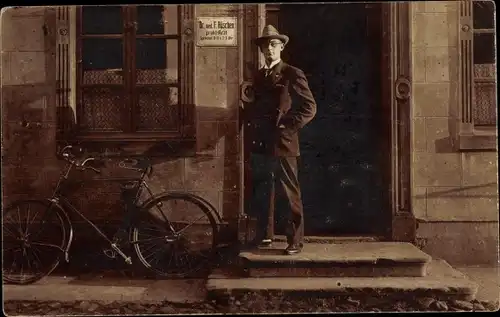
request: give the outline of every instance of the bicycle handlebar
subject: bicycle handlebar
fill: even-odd
[[[91,166],[85,166],[85,165],[87,162],[96,160],[96,158],[92,157],[87,157],[82,163],[78,164],[77,163],[77,167],[79,167],[85,169],[90,169],[99,174],[101,173],[101,170],[95,168]]]
[[[151,163],[148,158],[125,158],[118,164],[120,168],[128,169],[136,171],[143,173],[143,176],[149,176],[153,173],[153,168]],[[66,145],[60,152],[63,159],[74,165],[78,168],[85,169],[90,169],[99,174],[102,171],[91,166],[85,166],[90,161],[99,160],[101,157],[94,157],[90,156],[79,162],[77,161],[76,156],[72,153],[73,145]],[[79,148],[78,152],[83,152],[81,148]]]
[[[78,162],[74,157],[74,156],[69,153],[65,152],[66,153],[62,153],[62,155],[63,159],[64,159],[70,163],[75,165],[76,167],[84,170],[88,169],[92,170],[97,173],[100,174],[101,172],[100,170],[95,168],[91,166],[86,166],[87,162],[92,161],[97,159],[93,157],[89,157],[82,161],[83,162]]]

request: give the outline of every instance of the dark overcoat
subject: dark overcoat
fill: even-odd
[[[282,61],[273,68],[271,75],[266,76],[264,68],[255,73],[252,88],[254,95],[254,100],[244,106],[241,115],[242,123],[246,124],[245,137],[250,142],[246,142],[251,153],[263,154],[273,156],[300,156],[299,139],[299,130],[313,119],[316,113],[317,106],[303,71]]]

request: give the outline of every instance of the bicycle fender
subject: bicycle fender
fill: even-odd
[[[222,218],[215,207],[209,202],[204,198],[194,194],[186,192],[177,192],[174,191],[170,192],[165,192],[157,194],[149,198],[138,207],[142,208],[148,205],[151,201],[165,197],[177,197],[179,198],[188,197],[199,202],[201,204],[205,206],[214,215],[216,220],[218,224],[222,223]]]
[[[49,199],[43,199],[46,201],[50,204],[52,204],[56,206],[64,217],[67,224],[69,228],[69,237],[67,240],[65,248],[64,246],[64,252],[65,260],[68,264],[69,260],[69,252],[72,242],[74,236],[73,233],[73,228],[72,223],[68,214],[66,211],[57,199],[53,199],[47,198]]]
[[[219,213],[213,205],[204,198],[203,197],[188,193],[186,194],[189,196],[197,200],[206,205],[209,210],[214,214],[218,222],[221,223],[222,221],[222,219]]]

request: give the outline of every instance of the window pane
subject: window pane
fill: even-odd
[[[82,6],[82,34],[119,34],[123,32],[123,27],[122,6]]]
[[[496,64],[474,64],[474,78],[478,78],[485,79],[494,80],[495,78]]]
[[[494,3],[489,1],[473,1],[473,29],[494,29]]]
[[[178,44],[178,40],[174,39],[169,40],[161,39],[136,39],[136,54],[137,83],[142,84],[176,83],[178,79],[178,55],[179,49]]]
[[[178,87],[152,86],[148,87],[142,87],[138,88],[138,118],[137,127],[139,131],[175,131],[178,129],[179,119],[178,94]]]
[[[120,86],[112,88],[85,87],[82,91],[82,108],[83,115],[80,119],[80,128],[85,131],[122,131],[122,123],[121,119],[122,107],[124,102],[123,91]]]
[[[493,82],[489,83],[474,83],[474,125],[496,125],[496,84]]]
[[[82,52],[83,66],[84,70],[120,69],[123,69],[123,52],[122,39],[83,39],[82,44]]]
[[[490,64],[495,62],[495,48],[494,46],[495,38],[493,33],[481,33],[479,34],[474,34],[473,52],[474,56],[474,64]]]
[[[178,5],[170,5],[162,6],[156,5],[158,6],[138,6],[137,11],[137,34],[178,34]]]

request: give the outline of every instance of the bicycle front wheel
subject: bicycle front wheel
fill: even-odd
[[[31,284],[50,274],[58,266],[68,235],[65,225],[64,214],[58,206],[49,201],[43,200],[19,200],[4,209],[2,226],[3,232],[3,246],[2,251],[3,255],[2,268],[4,282],[16,284]]]
[[[142,209],[140,220],[133,226],[131,239],[138,257],[144,266],[158,275],[165,277],[186,277],[199,272],[208,266],[214,254],[217,237],[217,224],[214,217],[206,206],[194,197],[188,194],[170,194],[153,200]]]

